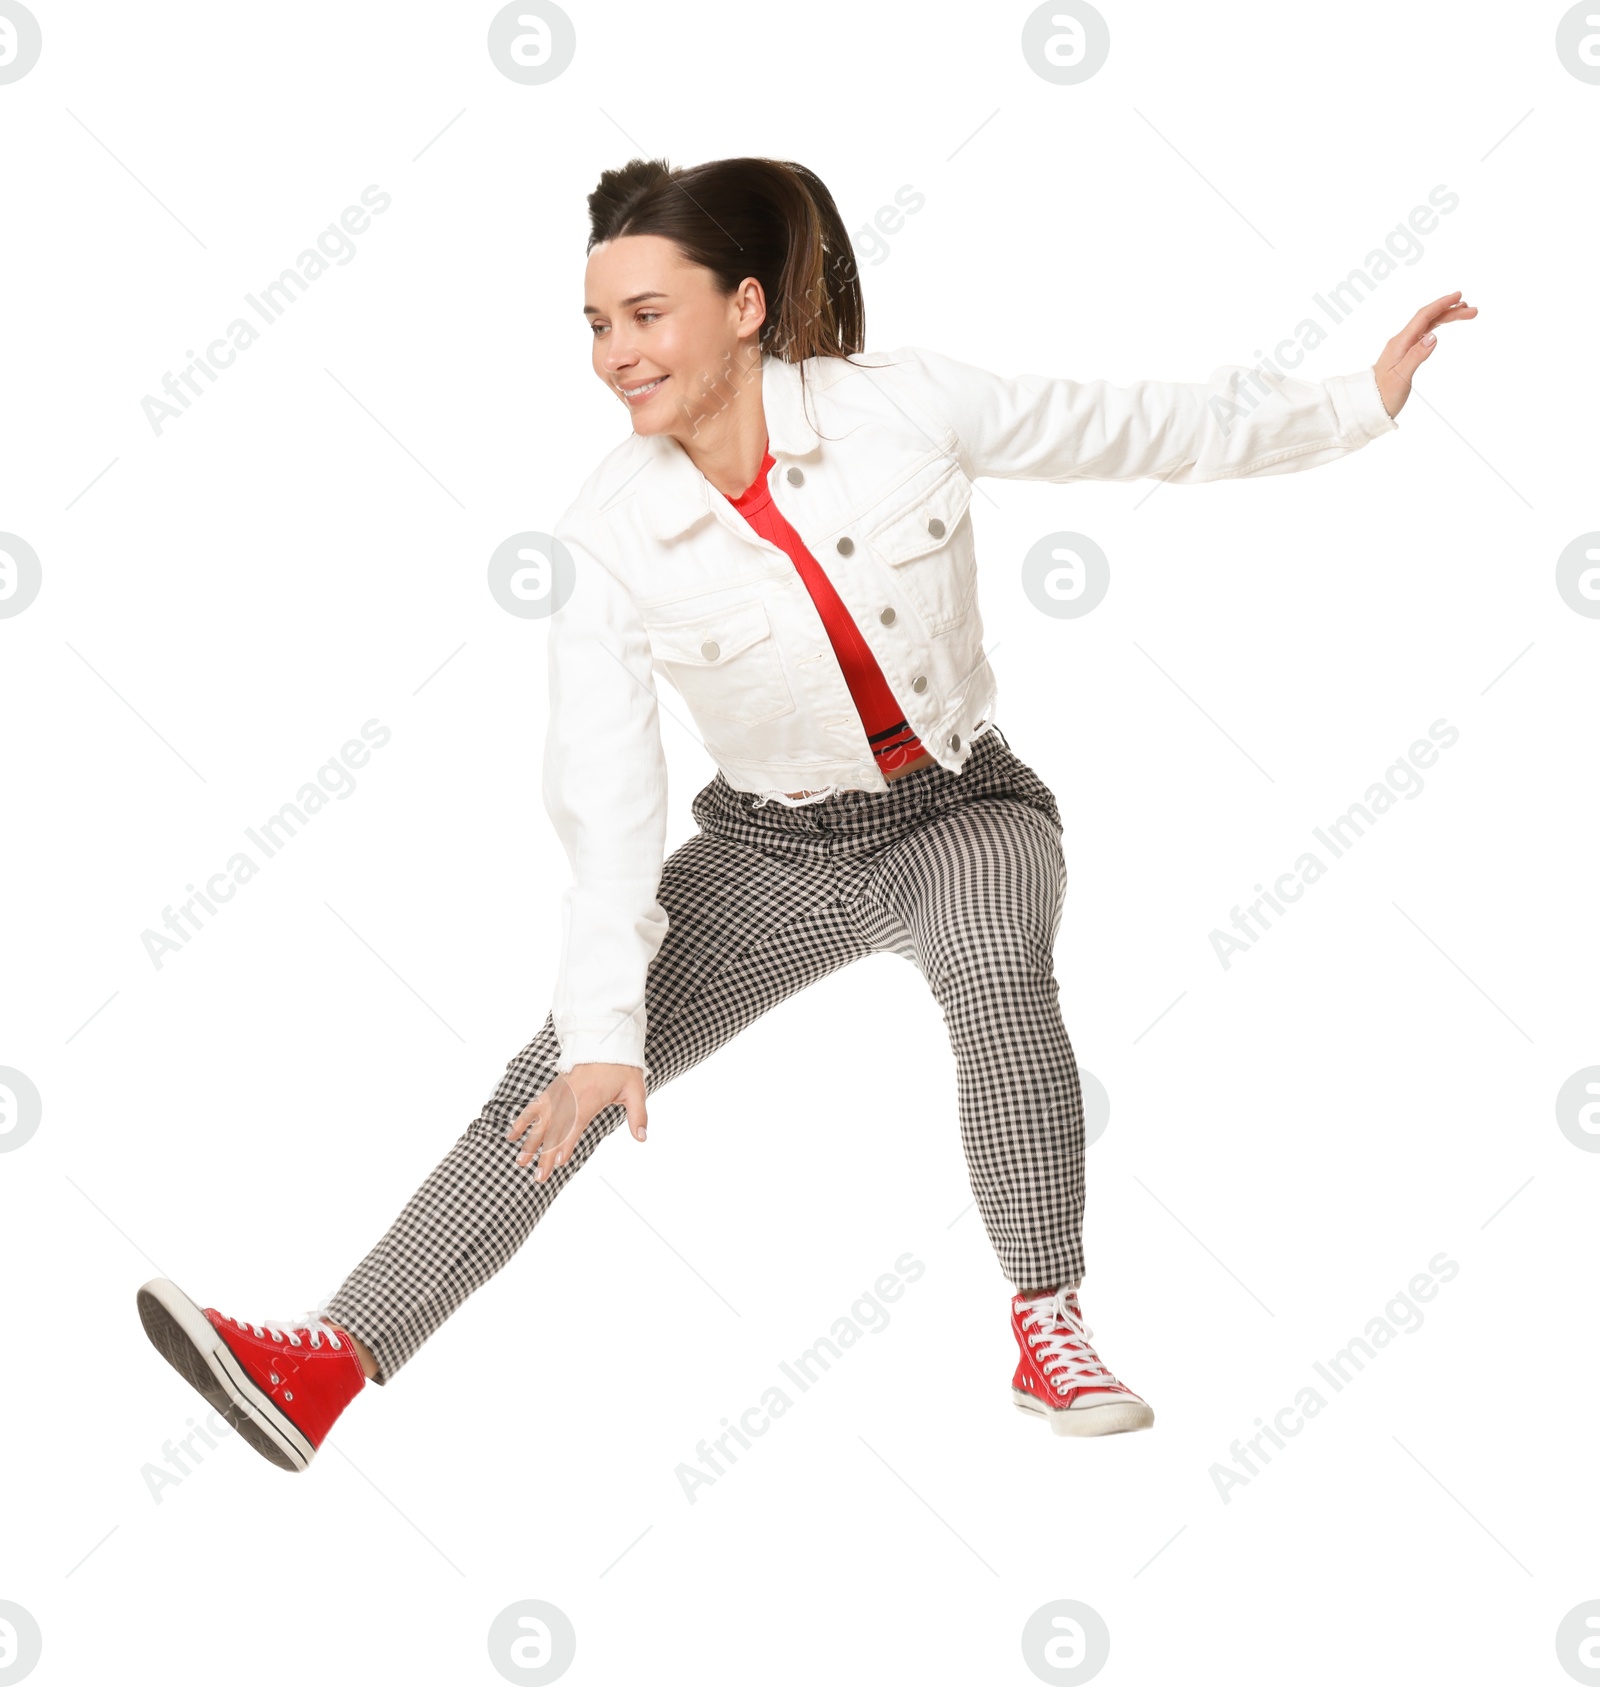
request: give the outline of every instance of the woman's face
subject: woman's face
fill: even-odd
[[[685,259],[674,242],[657,235],[628,235],[596,246],[589,256],[585,276],[585,316],[591,328],[593,366],[598,377],[630,412],[634,432],[691,439],[707,419],[725,411],[753,367],[759,373],[758,331],[766,313],[760,282],[748,277],[730,296],[719,294],[712,272]]]

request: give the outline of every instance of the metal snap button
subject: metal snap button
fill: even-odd
[[[804,475],[800,468],[791,465],[787,472],[787,478],[790,484],[798,487],[804,483]]]
[[[926,689],[928,682],[925,676],[917,675],[912,682],[912,688],[914,692],[921,693]]]
[[[939,517],[933,517],[928,520],[928,529],[931,535],[936,538],[941,538],[945,532],[945,523]]]
[[[840,538],[837,542],[836,548],[839,554],[845,556],[851,555],[855,549],[853,540],[848,535]]]
[[[950,748],[959,751],[961,744],[960,734],[952,734],[948,742]]]
[[[891,607],[885,607],[880,614],[880,619],[881,623],[887,626],[893,624],[896,618],[896,611]]]
[[[702,643],[701,654],[708,660],[715,660],[719,653],[720,647],[716,641],[708,639]]]

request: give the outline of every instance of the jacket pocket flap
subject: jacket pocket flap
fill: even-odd
[[[927,491],[920,493],[910,505],[886,521],[870,535],[870,545],[887,564],[898,565],[925,555],[946,543],[963,517],[972,497],[972,483],[960,469],[954,467]]]
[[[657,659],[701,667],[716,666],[771,635],[771,625],[765,606],[757,601],[733,606],[680,623],[650,625],[647,629],[652,652]]]

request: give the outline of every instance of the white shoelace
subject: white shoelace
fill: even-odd
[[[1039,1340],[1030,1333],[1029,1346],[1034,1349],[1041,1369],[1061,1393],[1073,1388],[1095,1387],[1120,1389],[1124,1388],[1088,1345],[1092,1330],[1086,1327],[1069,1297],[1076,1291],[1064,1289],[1029,1303],[1020,1320],[1025,1329],[1037,1325]]]
[[[309,1347],[319,1348],[325,1340],[335,1351],[342,1347],[341,1339],[328,1324],[321,1309],[314,1309],[296,1320],[268,1320],[258,1324],[234,1317],[233,1322],[259,1337],[266,1335],[294,1346],[301,1346],[300,1332],[305,1331],[310,1337]]]

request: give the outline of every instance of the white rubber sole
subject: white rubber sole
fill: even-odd
[[[1139,1399],[1112,1400],[1100,1405],[1069,1408],[1050,1408],[1024,1391],[1012,1388],[1012,1399],[1017,1408],[1030,1415],[1048,1419],[1054,1433],[1061,1435],[1092,1436],[1149,1428],[1154,1424],[1154,1409]]]
[[[174,1369],[214,1407],[253,1448],[278,1467],[294,1472],[306,1469],[317,1450],[286,1414],[251,1380],[201,1307],[169,1280],[157,1278],[145,1283],[137,1293],[138,1312],[150,1341]]]

